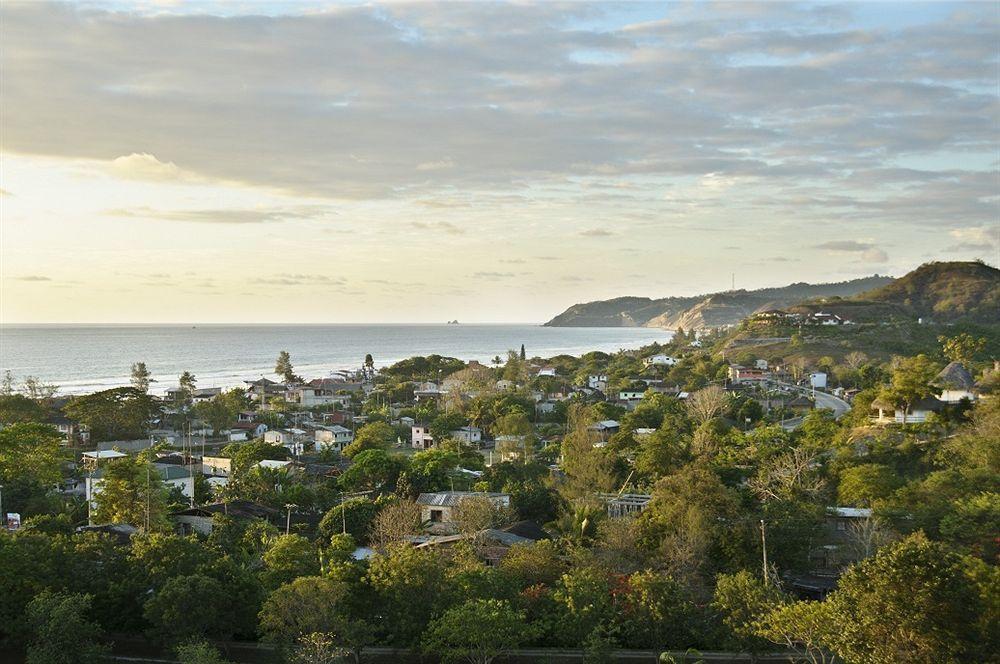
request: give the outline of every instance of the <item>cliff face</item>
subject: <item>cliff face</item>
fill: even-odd
[[[787,307],[807,299],[821,297],[848,297],[889,284],[893,279],[877,275],[845,282],[822,284],[797,283],[778,288],[769,288],[752,291],[741,290],[691,297],[671,297],[659,299],[640,297],[623,297],[574,305],[545,324],[546,326],[603,327],[635,326],[694,329],[717,327],[734,324],[758,310]]]

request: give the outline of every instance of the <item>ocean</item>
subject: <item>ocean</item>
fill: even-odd
[[[59,386],[59,394],[80,394],[129,384],[131,363],[144,361],[156,382],[150,389],[156,394],[174,386],[183,370],[194,373],[199,387],[232,387],[263,375],[274,379],[273,370],[278,352],[288,350],[297,374],[308,379],[327,376],[335,370],[360,368],[367,353],[371,353],[377,366],[386,366],[407,357],[434,353],[488,363],[492,358],[525,345],[528,357],[549,357],[560,354],[578,355],[593,350],[609,352],[670,340],[671,331],[645,328],[563,328],[532,325],[385,325],[335,325],[30,325],[0,325],[0,370],[10,370],[18,382],[30,375]]]

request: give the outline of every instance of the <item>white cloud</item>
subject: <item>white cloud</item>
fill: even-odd
[[[161,161],[151,154],[145,153],[132,153],[128,155],[120,156],[112,160],[108,168],[109,172],[120,178],[127,179],[161,181],[170,181],[179,180],[183,178],[190,179],[190,174],[184,174],[181,169],[171,162],[165,162]]]

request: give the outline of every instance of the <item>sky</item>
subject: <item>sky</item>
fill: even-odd
[[[627,295],[659,297],[749,288],[903,273],[928,260],[1000,260],[1000,3],[502,3],[87,2],[72,4],[4,1],[0,10],[0,323],[132,323],[543,322],[574,303]]]

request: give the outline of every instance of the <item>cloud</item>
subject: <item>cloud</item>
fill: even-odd
[[[837,253],[855,254],[857,258],[855,262],[862,263],[883,263],[887,262],[889,258],[886,252],[871,242],[852,240],[833,240],[814,245],[814,248],[821,249]]]
[[[19,276],[11,277],[11,279],[19,281],[32,282],[49,282],[53,280],[47,276],[35,275],[25,275],[23,276]]]
[[[452,223],[443,221],[439,222],[413,222],[413,226],[422,230],[438,230],[449,234],[456,235],[464,234],[465,230]]]
[[[791,9],[784,4],[743,3],[670,8],[642,23],[628,24],[616,5],[455,3],[336,6],[324,11],[218,19],[206,12],[113,11],[67,4],[4,3],[5,151],[108,161],[119,176],[160,181],[191,177],[273,187],[310,196],[357,199],[405,198],[429,206],[453,205],[438,195],[474,190],[500,195],[542,180],[597,178],[627,188],[654,181],[660,191],[690,178],[700,183],[696,193],[670,202],[684,210],[709,208],[753,185],[761,214],[846,220],[905,220],[909,223],[988,223],[995,215],[995,186],[987,167],[964,155],[996,154],[996,16],[987,3],[898,25],[858,18],[855,7]],[[947,165],[937,169],[900,166],[915,158]],[[251,48],[264,33],[268,48]]]
[[[111,161],[108,167],[109,172],[119,178],[138,180],[165,181],[188,179],[192,179],[192,175],[183,173],[174,163],[161,161],[151,154],[145,153],[130,153],[132,154],[117,157]]]
[[[162,210],[143,206],[131,208],[116,208],[105,211],[107,215],[119,217],[159,219],[164,220],[203,223],[234,224],[257,224],[322,218],[336,213],[330,207],[321,205],[303,205],[299,206],[275,207],[265,207],[241,209],[226,208],[183,210]]]
[[[474,272],[472,276],[476,278],[487,279],[503,279],[512,278],[516,276],[513,272],[483,271]]]
[[[830,241],[814,245],[815,248],[839,252],[862,252],[874,248],[874,244],[867,242],[861,242],[853,240],[839,240],[837,241]]]
[[[600,228],[593,228],[580,231],[578,235],[585,237],[607,237],[612,236],[615,234],[609,230]]]
[[[325,286],[342,286],[347,283],[345,279],[319,274],[289,273],[281,273],[264,277],[257,277],[249,281],[255,284],[277,286],[302,286],[306,285]]]
[[[996,249],[1000,241],[1000,229],[984,227],[968,227],[949,230],[949,235],[958,242],[945,249],[945,251],[952,252],[979,251],[990,251]]]

